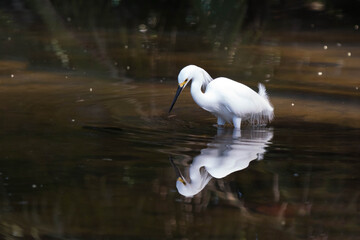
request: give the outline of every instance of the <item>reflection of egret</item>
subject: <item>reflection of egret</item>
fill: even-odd
[[[261,84],[259,84],[259,93],[257,93],[245,85],[223,77],[217,78],[213,80],[209,74],[203,69],[193,65],[189,65],[181,70],[178,76],[178,81],[179,85],[175,96],[169,111],[171,111],[178,97],[187,84],[192,80],[191,90],[191,94],[194,100],[199,106],[215,115],[217,118],[218,125],[223,125],[227,122],[233,123],[235,128],[239,128],[240,130],[242,120],[247,120],[254,124],[262,124],[271,121],[273,117],[273,108],[270,103],[267,96],[265,87]]]
[[[207,148],[202,150],[200,155],[194,158],[189,170],[190,181],[187,181],[182,175],[175,165],[175,169],[177,173],[178,177],[176,184],[179,193],[187,197],[192,197],[201,191],[213,177],[220,179],[234,172],[246,168],[252,160],[256,159],[260,160],[266,151],[265,148],[273,136],[272,130],[264,129],[251,129],[241,131],[242,136],[240,137],[236,130],[232,134],[228,132],[218,132],[217,136],[213,142],[209,143]]]

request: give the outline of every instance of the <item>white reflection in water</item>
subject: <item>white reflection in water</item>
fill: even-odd
[[[219,129],[216,137],[213,142],[209,143],[207,148],[203,149],[200,154],[194,158],[189,170],[189,181],[185,179],[177,167],[174,165],[178,178],[176,184],[177,189],[180,194],[186,197],[192,197],[201,191],[213,177],[219,179],[223,178],[232,173],[246,168],[253,159],[261,160],[266,151],[265,147],[269,144],[273,136],[272,130],[268,129],[253,129],[238,131],[227,131],[223,129]]]

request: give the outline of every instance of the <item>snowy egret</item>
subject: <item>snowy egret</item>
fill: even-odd
[[[224,125],[226,122],[233,123],[235,128],[240,129],[242,120],[248,121],[252,124],[262,125],[271,121],[274,115],[273,112],[273,108],[268,98],[265,87],[261,84],[258,85],[259,89],[259,93],[257,93],[245,85],[227,78],[221,77],[214,79],[203,69],[194,65],[188,65],[181,70],[178,76],[178,88],[176,94],[169,110],[170,113],[178,97],[187,84],[192,80],[191,90],[191,94],[194,100],[200,107],[216,116],[218,125]]]
[[[233,134],[229,131],[219,131],[213,142],[206,144],[209,146],[202,150],[200,154],[194,158],[189,169],[189,175],[190,181],[186,180],[173,162],[172,161],[177,177],[176,186],[180,194],[187,197],[192,197],[201,191],[213,177],[217,179],[221,179],[234,172],[242,170],[248,167],[250,162],[256,159],[261,161],[268,145],[273,137],[273,133],[271,129],[249,129],[239,134],[235,133],[241,131],[234,130]]]

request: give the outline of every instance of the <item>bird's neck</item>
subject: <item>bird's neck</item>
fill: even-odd
[[[209,80],[205,79],[203,75],[199,75],[195,77],[194,77],[191,84],[191,94],[195,102],[201,107],[206,110],[208,110],[207,107],[209,103],[209,102],[205,93],[207,92],[205,91],[208,84],[212,79],[210,78]]]
[[[192,163],[189,169],[189,176],[192,182],[193,181],[200,181],[200,179],[204,178],[206,174],[204,174],[204,171],[200,171],[201,168],[205,166],[203,162],[201,157],[196,157]],[[206,170],[205,172],[207,172]]]
[[[192,188],[198,192],[202,190],[207,184],[211,179],[212,177],[205,168],[201,168],[203,167],[203,164],[196,164],[196,160],[190,167],[189,171],[190,179],[190,184]]]

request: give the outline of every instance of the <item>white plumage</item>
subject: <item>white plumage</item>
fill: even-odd
[[[199,155],[194,158],[189,168],[188,180],[185,179],[178,168],[174,165],[178,178],[176,184],[179,193],[187,197],[192,197],[201,191],[213,177],[219,179],[221,179],[234,172],[242,170],[248,167],[251,161],[256,159],[261,160],[266,152],[266,148],[274,135],[271,129],[257,129],[243,130],[240,138],[240,131],[234,130],[232,135],[230,131],[218,131],[217,135],[212,142],[207,144],[207,148],[203,149]]]
[[[217,118],[218,125],[224,125],[226,122],[233,123],[234,127],[240,129],[242,120],[248,121],[252,124],[259,125],[265,124],[273,119],[273,108],[269,101],[265,87],[261,84],[259,84],[259,93],[257,93],[245,85],[227,78],[221,77],[214,79],[203,69],[194,65],[190,65],[183,68],[178,75],[178,79],[179,87],[169,111],[171,111],[179,95],[188,83],[192,80],[191,90],[191,94],[194,100],[199,106],[215,115]]]

